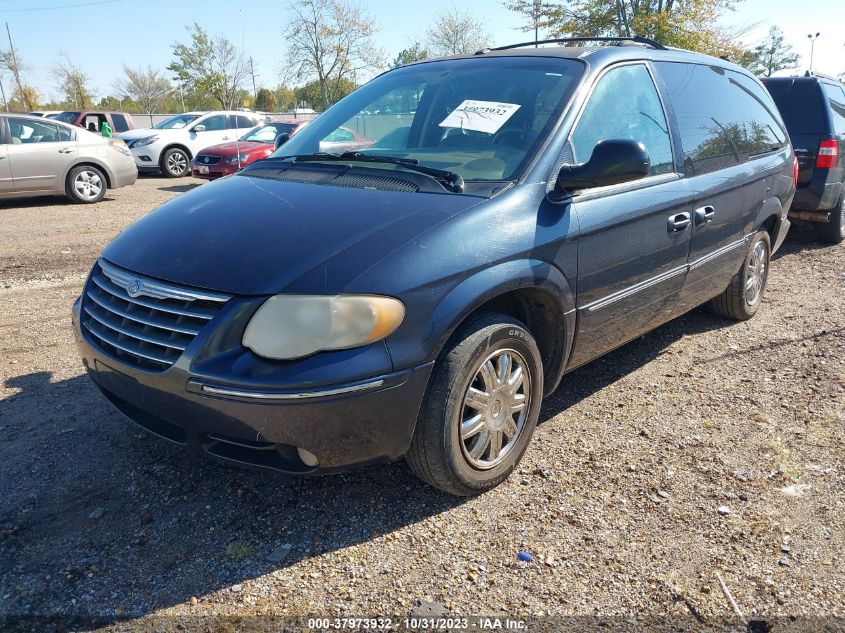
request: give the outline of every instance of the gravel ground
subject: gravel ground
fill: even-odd
[[[99,250],[127,224],[166,200],[194,186],[196,181],[144,178],[93,206],[69,205],[59,198],[0,205],[0,521],[0,618],[0,628],[46,628],[46,621],[8,619],[29,614],[81,617],[79,628],[122,630],[236,630],[256,615],[377,616],[507,614],[529,619],[537,630],[585,629],[603,615],[617,628],[666,621],[741,623],[716,578],[719,574],[745,618],[804,625],[801,630],[843,630],[845,611],[845,247],[821,248],[806,230],[794,230],[773,264],[764,306],[751,322],[735,324],[698,309],[568,376],[543,407],[541,424],[518,472],[496,490],[471,500],[457,500],[419,484],[401,462],[325,478],[301,479],[242,470],[195,457],[140,431],[115,412],[82,373],[71,335],[69,308]],[[534,562],[517,562],[520,550],[533,553]]]

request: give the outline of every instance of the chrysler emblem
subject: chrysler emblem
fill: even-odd
[[[128,294],[132,297],[136,297],[140,295],[142,291],[143,286],[142,282],[138,279],[134,279],[128,284],[127,288]]]

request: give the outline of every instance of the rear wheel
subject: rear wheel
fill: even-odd
[[[425,482],[449,493],[461,496],[476,495],[494,487],[506,479],[524,454],[537,422],[543,391],[543,373],[540,353],[532,336],[522,324],[506,315],[487,313],[467,324],[452,341],[435,367],[431,387],[419,419],[406,459],[413,472]]]
[[[767,280],[770,265],[771,247],[769,235],[766,231],[759,231],[753,237],[745,260],[740,270],[734,277],[725,291],[711,301],[711,306],[714,311],[721,316],[741,321],[750,319],[756,312],[761,304]]]
[[[190,171],[190,162],[187,153],[183,150],[179,148],[172,148],[164,152],[161,161],[161,169],[164,174],[169,177],[176,178],[185,176]]]
[[[819,223],[814,225],[816,236],[819,241],[829,244],[838,244],[845,240],[845,195],[844,193],[837,207],[831,211],[829,223]]]
[[[107,189],[106,179],[104,175],[98,168],[88,165],[84,165],[73,168],[68,175],[66,185],[66,194],[75,202],[85,204],[99,202],[104,196]]]

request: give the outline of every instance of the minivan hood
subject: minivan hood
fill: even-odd
[[[241,174],[205,184],[164,204],[126,229],[102,253],[112,263],[147,276],[191,286],[235,294],[258,295],[287,291],[336,293],[365,270],[419,234],[484,200],[471,195],[397,192],[278,181]]]

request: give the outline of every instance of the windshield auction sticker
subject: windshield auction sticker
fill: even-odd
[[[502,126],[521,106],[517,104],[503,103],[473,100],[465,100],[440,123],[440,127],[456,128],[489,133],[496,133]]]

